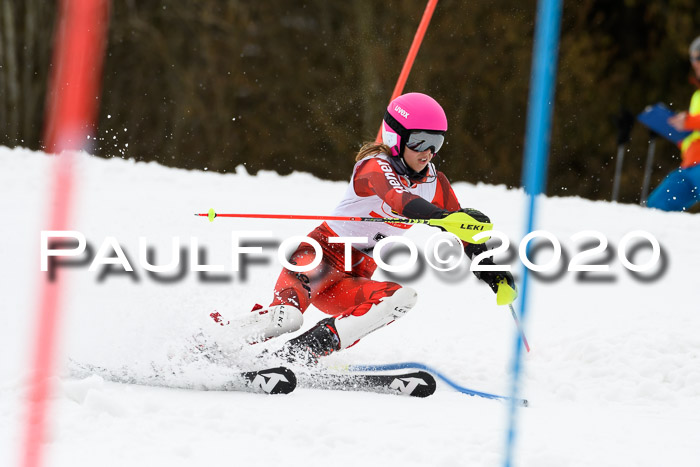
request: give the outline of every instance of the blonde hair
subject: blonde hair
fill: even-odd
[[[388,145],[374,141],[369,142],[365,142],[358,152],[355,158],[355,161],[359,161],[364,158],[368,156],[373,155],[380,153],[390,156],[392,155],[391,149]]]

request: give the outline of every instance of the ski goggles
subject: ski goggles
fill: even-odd
[[[439,151],[444,142],[444,133],[440,132],[416,131],[418,132],[411,132],[405,146],[410,149],[417,152],[421,152],[429,150],[434,154]]]

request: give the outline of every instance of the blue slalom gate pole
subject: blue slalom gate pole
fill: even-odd
[[[534,230],[536,215],[536,196],[544,191],[547,174],[547,165],[551,128],[552,111],[554,103],[554,90],[557,62],[557,54],[561,22],[562,0],[538,0],[536,24],[533,53],[522,176],[522,181],[527,197],[525,230],[526,234]],[[517,402],[521,372],[522,344],[521,335],[517,332],[512,361],[512,379],[506,444],[504,456],[504,466],[509,467],[513,466],[513,455],[517,430]],[[521,322],[525,325],[528,308],[528,270],[525,266],[523,276],[521,294],[522,299]]]

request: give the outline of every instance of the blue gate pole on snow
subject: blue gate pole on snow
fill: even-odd
[[[554,103],[554,90],[557,62],[557,55],[561,18],[562,0],[538,0],[536,24],[533,53],[522,175],[522,181],[527,197],[527,202],[525,230],[526,234],[534,230],[536,214],[536,196],[544,191],[547,172],[547,165],[551,127],[552,111]],[[512,379],[504,463],[506,467],[513,466],[513,453],[515,445],[517,414],[518,405],[515,401],[518,397],[521,369],[522,339],[517,331],[512,361]],[[524,266],[521,294],[522,299],[521,320],[524,327],[528,308],[528,269]]]

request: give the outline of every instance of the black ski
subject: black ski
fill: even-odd
[[[285,367],[277,367],[245,372],[219,372],[216,378],[205,382],[194,381],[181,369],[166,368],[152,365],[152,372],[144,373],[137,373],[133,368],[125,367],[114,370],[90,364],[81,363],[70,360],[69,364],[70,376],[77,378],[86,378],[96,374],[107,381],[127,384],[210,391],[239,391],[272,394],[289,394],[296,388],[297,378],[293,371]]]
[[[336,373],[328,372],[307,374],[299,377],[300,386],[317,389],[323,389],[347,391],[364,391],[388,394],[403,395],[422,398],[432,395],[436,389],[436,382],[433,376],[423,371],[397,374],[379,373],[368,374],[364,373]]]

